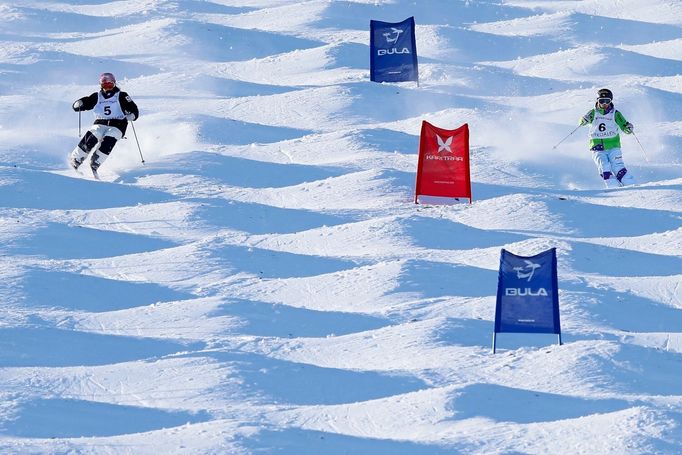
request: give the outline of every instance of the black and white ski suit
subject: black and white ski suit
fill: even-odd
[[[100,165],[107,159],[117,141],[121,139],[125,133],[129,122],[135,120],[139,117],[139,110],[137,106],[126,92],[121,91],[117,86],[113,89],[109,91],[100,90],[86,97],[81,98],[73,103],[73,111],[81,111],[94,110],[95,122],[84,135],[77,146],[70,155],[70,163],[74,168],[78,168],[92,151],[90,162],[91,169],[96,172]]]

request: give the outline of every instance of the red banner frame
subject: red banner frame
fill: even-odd
[[[418,164],[415,189],[415,203],[419,204],[419,196],[427,196],[457,198],[468,198],[470,204],[472,200],[469,149],[469,129],[466,123],[454,130],[446,130],[437,127],[423,120],[421,131]]]

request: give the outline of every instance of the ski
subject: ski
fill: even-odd
[[[610,179],[604,181],[605,188],[610,189],[619,188],[624,186],[623,183],[618,180],[614,178],[610,178]]]
[[[70,166],[67,172],[67,176],[69,173],[70,175],[89,180],[93,180],[102,181],[97,171],[90,168],[91,172],[90,173],[81,167],[77,168]]]

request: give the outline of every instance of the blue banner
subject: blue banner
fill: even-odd
[[[390,23],[370,20],[370,80],[377,82],[387,82],[418,81],[418,68],[415,35],[415,26],[414,17],[410,17],[402,22],[396,23]]]
[[[501,253],[495,316],[495,333],[503,332],[530,333],[549,333],[560,334],[558,287],[556,249],[552,248],[540,254],[529,257],[517,256],[503,249]]]

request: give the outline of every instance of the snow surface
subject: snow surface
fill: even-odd
[[[389,0],[123,0],[53,1],[11,0],[0,4],[0,302],[0,453],[182,454],[436,454],[547,453],[623,454],[682,453],[682,5],[670,0],[569,1]],[[490,354],[500,248],[529,256],[553,247],[558,251],[563,346],[549,335],[499,334],[497,355]],[[67,171],[66,158],[78,141],[78,116],[69,109],[74,99],[94,92],[99,73],[112,71],[141,108],[141,116],[101,169],[101,182]],[[474,203],[440,206],[413,205],[419,127],[423,119],[448,130],[469,122]],[[616,105],[635,126],[642,148],[631,135],[623,138],[625,161],[640,183],[626,189],[604,190],[587,150],[585,128],[566,138],[604,85],[614,90]],[[377,84],[369,81],[369,20],[399,21],[415,15],[421,83]],[[82,115],[83,131],[93,117]]]

